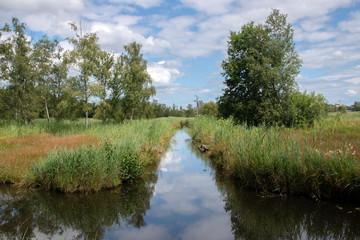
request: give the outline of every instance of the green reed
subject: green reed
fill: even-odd
[[[322,137],[323,133],[315,128],[304,130],[295,130],[277,127],[250,127],[243,125],[236,125],[230,120],[220,120],[201,117],[190,120],[190,134],[196,143],[210,145],[210,155],[215,165],[219,167],[227,174],[240,180],[244,187],[255,189],[264,193],[284,193],[300,195],[306,195],[317,198],[336,198],[356,200],[360,200],[360,162],[354,151],[345,143],[343,148],[332,151],[321,151],[317,149],[318,138],[321,138],[320,145],[327,139]],[[336,132],[340,130],[335,128]]]

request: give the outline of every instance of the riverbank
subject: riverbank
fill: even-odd
[[[191,119],[189,132],[194,142],[200,146],[205,146],[210,149],[205,152],[210,156],[214,165],[223,171],[226,175],[236,178],[244,188],[254,189],[266,195],[271,194],[287,194],[307,196],[318,199],[331,199],[360,202],[360,146],[359,142],[360,130],[360,122],[357,115],[352,114],[354,118],[349,121],[349,117],[331,116],[311,128],[301,129],[254,127],[249,127],[242,125],[234,125],[231,120],[219,120],[203,117]]]
[[[157,164],[160,157],[169,144],[170,138],[180,126],[181,118],[163,118],[165,119],[137,120],[121,124],[111,123],[103,124],[94,120],[88,129],[84,127],[82,122],[73,122],[69,121],[48,123],[40,120],[31,126],[25,126],[12,123],[2,123],[0,127],[1,132],[0,139],[1,158],[0,183],[10,183],[22,186],[37,187],[65,192],[80,192],[96,191],[106,188],[113,188],[125,181],[136,178],[142,178],[154,170],[152,166]]]

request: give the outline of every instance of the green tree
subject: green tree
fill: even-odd
[[[211,101],[207,103],[204,103],[202,113],[203,115],[217,117],[218,115],[218,106],[215,102]]]
[[[94,96],[98,96],[101,90],[101,86],[97,82],[92,80],[92,78],[95,74],[96,70],[96,62],[100,47],[98,43],[98,38],[96,33],[88,33],[83,36],[81,30],[79,35],[77,31],[77,27],[75,24],[71,24],[72,27],[76,33],[76,37],[68,40],[73,45],[73,49],[70,55],[73,62],[75,63],[79,70],[79,75],[72,81],[73,87],[77,92],[78,99],[83,103],[82,109],[85,114],[85,124],[88,128],[88,117],[89,111],[93,108],[89,102],[90,97]]]
[[[225,87],[223,96],[219,97],[219,108],[220,114],[224,117],[233,116],[236,121],[241,122],[245,122],[250,125],[258,125],[264,123],[268,125],[284,124],[284,113],[289,106],[290,98],[297,89],[295,78],[299,72],[301,61],[295,50],[295,44],[293,40],[293,36],[294,32],[290,24],[286,22],[287,15],[280,14],[279,10],[272,10],[265,23],[256,25],[252,22],[244,25],[241,32],[231,32],[228,44],[228,58],[222,62]]]
[[[188,104],[186,112],[186,117],[195,117],[196,115],[196,109],[194,108],[193,107],[191,104]]]
[[[37,101],[34,77],[34,68],[33,63],[31,60],[31,55],[32,51],[31,44],[25,33],[26,26],[24,23],[20,23],[17,18],[12,18],[12,29],[6,24],[2,31],[11,32],[10,37],[7,38],[0,43],[0,49],[1,79],[6,81],[6,87],[8,107],[15,119],[22,119],[25,124],[31,124],[31,120],[36,117],[37,109]]]
[[[56,52],[54,58],[54,63],[51,70],[51,79],[50,83],[51,101],[52,109],[50,109],[50,113],[52,110],[52,115],[58,120],[64,118],[73,119],[78,117],[78,112],[81,107],[76,99],[76,94],[69,83],[71,81],[67,78],[70,59],[68,51],[64,53],[62,48],[59,47]]]
[[[147,62],[143,58],[143,56],[140,52],[142,45],[135,42],[133,42],[124,47],[126,53],[123,57],[123,64],[124,69],[122,87],[123,92],[124,96],[122,100],[122,107],[123,113],[125,118],[133,119],[135,117],[141,117],[144,112],[144,108],[149,100],[150,97],[156,94],[156,90],[152,85],[152,80],[150,76],[147,71]]]
[[[355,101],[353,106],[352,107],[352,111],[360,111],[360,101]]]
[[[110,89],[109,83],[111,80],[112,75],[112,71],[111,70],[114,64],[114,57],[111,53],[102,50],[98,52],[96,59],[95,71],[94,75],[96,79],[100,84],[101,87],[99,96],[101,100],[100,104],[97,109],[96,112],[96,117],[101,119],[104,123],[105,122],[110,118],[111,109],[111,105],[106,101],[107,93]]]
[[[34,75],[37,86],[38,94],[44,102],[44,107],[46,115],[48,122],[50,121],[49,106],[49,101],[51,97],[52,78],[51,75],[54,65],[54,61],[56,57],[55,55],[58,47],[58,43],[56,40],[52,41],[48,39],[48,38],[45,34],[38,42],[34,44],[32,55],[32,60],[34,61],[35,71]]]
[[[342,114],[346,114],[347,112],[347,106],[345,105],[341,105],[338,107],[338,111],[342,113]]]
[[[119,56],[113,66],[112,73],[109,83],[108,82],[110,97],[110,102],[109,100],[111,110],[111,114],[114,119],[115,117],[115,120],[119,121],[124,119],[124,117],[121,106],[121,99],[123,94],[124,72],[124,56]]]

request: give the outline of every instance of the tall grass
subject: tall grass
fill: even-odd
[[[149,166],[155,164],[163,151],[167,146],[175,128],[180,126],[181,118],[168,118],[166,119],[140,120],[128,122],[122,124],[112,123],[105,124],[95,121],[91,123],[88,129],[84,127],[82,122],[72,122],[68,121],[58,122],[48,124],[42,121],[34,122],[32,126],[25,126],[12,123],[3,123],[0,127],[2,130],[2,136],[14,135],[20,138],[27,134],[33,134],[50,133],[55,136],[71,136],[78,134],[97,137],[101,143],[94,146],[85,145],[81,147],[71,148],[64,148],[62,145],[58,146],[48,154],[38,159],[31,159],[33,162],[26,170],[22,177],[15,182],[23,185],[40,186],[49,189],[54,189],[67,192],[82,191],[96,191],[101,189],[114,187],[129,179],[141,177],[149,172]],[[6,172],[0,171],[0,181],[7,182],[6,178],[11,179],[8,173],[12,171],[11,164],[6,164],[6,160],[0,163],[7,166]]]
[[[244,125],[234,125],[231,120],[219,120],[201,117],[190,120],[190,134],[196,143],[210,145],[210,154],[214,164],[221,168],[225,173],[238,179],[246,187],[255,189],[264,193],[283,193],[305,195],[318,198],[335,198],[360,200],[360,160],[357,153],[359,146],[349,142],[347,138],[342,136],[340,140],[338,135],[341,130],[337,127],[328,130],[316,127],[311,129],[288,129],[284,128],[248,127]],[[332,141],[336,142],[336,149],[329,150],[328,146],[331,146]],[[354,142],[359,141],[350,137]],[[339,142],[343,143],[339,148]]]

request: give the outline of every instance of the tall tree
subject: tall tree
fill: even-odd
[[[101,87],[99,96],[101,100],[100,105],[97,109],[101,119],[105,122],[110,116],[111,105],[107,102],[106,101],[107,93],[110,89],[109,83],[110,83],[112,75],[112,71],[111,71],[114,64],[114,56],[110,53],[106,51],[100,50],[97,55],[96,60],[95,71],[94,75],[97,81],[99,82]]]
[[[291,25],[286,22],[287,15],[280,14],[279,10],[272,10],[265,23],[256,25],[252,22],[244,25],[241,32],[231,32],[228,44],[228,57],[222,64],[226,87],[223,95],[219,99],[219,108],[220,114],[224,117],[232,116],[239,122],[245,122],[251,125],[266,124],[284,124],[283,120],[290,101],[290,97],[297,89],[295,78],[299,72],[301,61],[295,49],[295,44],[293,40],[293,36],[294,32]]]
[[[48,122],[50,121],[49,106],[49,101],[51,97],[51,92],[52,82],[53,78],[51,78],[51,73],[54,67],[54,63],[56,51],[58,46],[57,40],[52,41],[48,39],[48,38],[45,34],[38,42],[34,44],[34,48],[32,54],[32,60],[34,61],[35,71],[35,79],[37,86],[38,92],[41,98],[44,102],[44,107],[46,115]]]
[[[88,128],[88,117],[89,111],[93,108],[89,102],[90,97],[99,95],[100,87],[96,82],[91,79],[95,75],[96,67],[96,62],[98,54],[100,47],[98,43],[98,38],[96,33],[88,33],[83,36],[81,30],[79,34],[77,31],[77,27],[75,24],[71,24],[72,28],[76,31],[76,37],[69,39],[69,42],[73,45],[73,49],[71,53],[72,60],[77,66],[79,71],[79,75],[74,79],[73,84],[74,89],[76,89],[79,100],[83,102],[82,110],[85,114],[85,124]]]
[[[8,103],[13,112],[15,118],[23,120],[25,124],[31,124],[32,117],[35,117],[37,105],[36,91],[35,86],[33,66],[30,55],[32,51],[31,44],[25,32],[26,27],[24,23],[20,23],[17,18],[12,18],[12,31],[8,24],[1,30],[11,32],[8,38],[1,42],[0,51],[1,75],[1,79],[7,81],[7,86],[6,88],[9,93],[8,96]]]
[[[132,120],[134,117],[134,115],[140,116],[150,97],[156,94],[156,90],[152,85],[152,80],[150,76],[147,71],[147,62],[143,58],[143,56],[140,52],[142,45],[135,42],[128,44],[124,48],[126,53],[123,57],[124,68],[123,87],[123,92],[124,96],[122,100],[123,112],[125,117]]]

